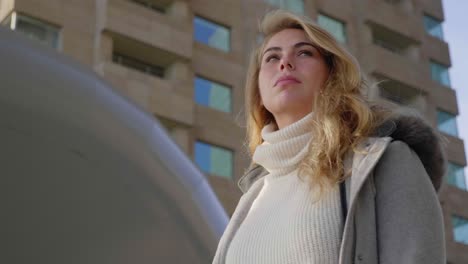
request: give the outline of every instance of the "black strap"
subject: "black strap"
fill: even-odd
[[[344,181],[340,183],[340,192],[341,208],[342,210],[343,222],[346,222],[347,212],[348,208],[347,207],[346,187],[345,181]]]

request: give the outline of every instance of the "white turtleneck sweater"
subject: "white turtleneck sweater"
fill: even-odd
[[[236,233],[229,247],[226,258],[226,264],[273,264],[298,263],[335,264],[338,260],[342,228],[342,221],[339,190],[339,186],[324,194],[320,200],[314,202],[309,183],[299,178],[297,169],[300,161],[305,157],[312,136],[310,130],[312,119],[312,113],[284,128],[275,131],[272,124],[265,126],[262,131],[263,143],[257,147],[253,157],[253,161],[263,166],[269,173],[265,178],[263,187],[242,224]]]

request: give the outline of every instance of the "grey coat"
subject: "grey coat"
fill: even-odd
[[[370,137],[359,146],[366,151],[346,155],[344,167],[352,170],[352,175],[346,179],[346,189],[348,213],[344,226],[339,259],[339,264],[357,263],[406,264],[445,264],[445,245],[442,214],[436,192],[440,186],[445,170],[445,161],[440,142],[438,137],[432,128],[416,117],[402,116],[387,122],[377,130],[375,137]],[[267,173],[260,165],[255,165],[239,180],[239,187],[244,193],[219,243],[213,263],[218,264],[224,263],[229,245],[263,185],[263,178]]]

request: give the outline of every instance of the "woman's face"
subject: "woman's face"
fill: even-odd
[[[312,111],[314,96],[316,96],[327,80],[329,70],[322,55],[318,51],[306,36],[304,31],[299,29],[285,29],[272,36],[265,46],[262,52],[262,57],[259,75],[259,86],[261,99],[263,104],[268,111],[273,114],[278,123],[280,116],[294,116],[298,120]]]

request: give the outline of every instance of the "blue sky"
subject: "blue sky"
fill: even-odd
[[[459,115],[457,119],[459,134],[464,141],[465,145],[465,153],[467,153],[468,135],[468,29],[466,29],[466,25],[468,25],[468,16],[467,12],[468,8],[468,1],[452,0],[442,0],[443,5],[445,20],[443,24],[444,38],[449,45],[449,48],[452,66],[449,71],[452,87],[456,90],[459,109]],[[465,167],[465,175],[468,180],[468,169]]]

